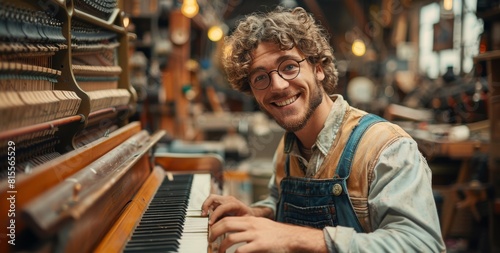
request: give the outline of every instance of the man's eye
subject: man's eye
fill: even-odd
[[[254,76],[252,80],[253,80],[254,83],[260,82],[265,80],[267,79],[267,75],[265,74],[258,74]]]
[[[282,72],[292,72],[296,70],[298,66],[296,65],[298,64],[291,64],[293,63],[284,65],[281,71]]]

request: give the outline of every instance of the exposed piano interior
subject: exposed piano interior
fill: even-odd
[[[135,37],[124,28],[124,13],[119,9],[117,0],[93,1],[79,0],[17,1],[1,0],[0,5],[0,185],[1,197],[7,205],[1,204],[0,224],[5,228],[0,234],[0,252],[87,252],[97,250],[107,252],[133,248],[132,243],[128,244],[137,225],[145,223],[162,197],[172,196],[175,200],[168,199],[166,215],[175,212],[176,225],[178,240],[195,235],[199,242],[196,252],[209,250],[207,239],[207,217],[200,217],[201,202],[211,193],[221,193],[223,159],[215,154],[172,154],[156,152],[155,146],[165,138],[165,131],[148,132],[142,128],[140,123],[128,120],[135,111],[137,96],[129,81],[129,40]],[[176,243],[169,250],[183,252],[192,252],[190,246]],[[182,187],[184,195],[173,196],[178,190],[174,187]],[[151,247],[160,245],[153,242]],[[143,229],[142,224],[136,230]]]

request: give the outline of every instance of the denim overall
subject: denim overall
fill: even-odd
[[[280,198],[277,209],[277,221],[298,225],[307,226],[321,229],[327,226],[335,226],[339,225],[353,228],[358,232],[363,232],[363,229],[355,213],[347,191],[347,180],[350,174],[352,160],[358,144],[365,131],[372,125],[385,120],[373,114],[367,114],[362,117],[357,125],[353,130],[343,151],[335,174],[338,175],[331,179],[317,179],[290,177],[290,171],[289,167],[290,159],[288,155],[285,166],[286,177],[282,179],[280,186],[281,190]]]

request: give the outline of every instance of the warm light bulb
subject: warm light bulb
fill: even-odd
[[[443,0],[443,8],[447,11],[451,11],[453,7],[453,0]]]
[[[130,25],[130,21],[129,17],[124,17],[123,19],[123,23],[124,27],[128,27],[129,23]]]
[[[216,42],[220,40],[223,37],[224,33],[221,27],[217,25],[213,25],[215,26],[210,27],[208,31],[208,38],[212,41]]]
[[[358,56],[362,56],[364,55],[366,51],[366,47],[365,43],[361,40],[360,39],[356,39],[352,44],[352,51],[354,55]]]
[[[181,11],[183,15],[189,18],[192,18],[197,15],[199,10],[199,6],[196,0],[184,0],[182,5],[181,7]]]

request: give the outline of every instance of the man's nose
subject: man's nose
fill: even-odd
[[[278,72],[276,71],[272,71],[274,72],[269,73],[271,83],[270,84],[272,90],[279,90],[287,88],[289,86],[289,82],[280,76]]]

